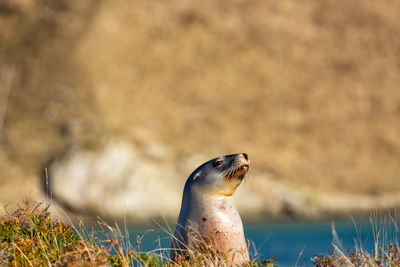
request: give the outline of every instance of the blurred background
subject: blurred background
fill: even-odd
[[[73,213],[100,215],[107,218],[127,218],[133,223],[149,221],[160,216],[172,221],[177,219],[184,182],[191,172],[203,162],[220,155],[244,152],[249,154],[252,164],[251,173],[236,195],[236,204],[245,221],[272,218],[317,218],[367,213],[372,210],[400,207],[400,3],[396,1],[241,1],[130,1],[4,0],[0,5],[0,210],[27,199],[36,200],[45,199],[47,194],[64,209]]]

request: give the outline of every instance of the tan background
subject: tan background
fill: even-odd
[[[400,3],[395,1],[191,1],[86,1],[31,1],[3,1],[0,5],[1,114],[4,118],[0,144],[0,203],[16,203],[32,194],[41,196],[40,185],[43,169],[70,146],[76,144],[95,147],[105,138],[112,136],[123,137],[139,147],[158,142],[169,147],[171,160],[177,162],[193,154],[201,154],[210,158],[223,154],[245,151],[251,156],[254,172],[268,172],[275,180],[298,186],[306,185],[319,192],[341,192],[374,195],[397,192],[400,188]],[[184,180],[187,173],[176,179]]]

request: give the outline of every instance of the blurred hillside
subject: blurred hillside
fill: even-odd
[[[10,0],[0,2],[0,122],[1,127],[0,156],[0,203],[12,203],[41,188],[42,170],[68,148],[77,144],[92,148],[108,137],[118,136],[141,148],[156,143],[169,147],[168,160],[178,165],[184,159],[193,155],[204,155],[206,159],[227,153],[247,152],[253,161],[252,173],[268,173],[274,180],[296,187],[308,186],[317,191],[381,195],[400,191],[400,45],[400,3],[396,1],[226,1],[106,1],[48,1]],[[177,179],[184,181],[189,173],[183,173]]]

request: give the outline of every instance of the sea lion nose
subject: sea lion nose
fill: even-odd
[[[242,154],[246,161],[249,159],[248,154],[244,153],[242,153]]]

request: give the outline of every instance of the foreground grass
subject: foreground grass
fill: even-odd
[[[180,259],[178,263],[172,263],[160,253],[142,252],[133,247],[123,235],[117,225],[111,226],[102,221],[98,222],[105,239],[99,240],[84,230],[79,230],[59,220],[53,220],[48,211],[49,206],[41,204],[32,205],[25,203],[14,212],[0,217],[0,266],[105,266],[109,265],[116,266],[207,266],[211,264],[215,266],[223,266],[226,261],[226,254],[219,251],[210,250],[199,252],[189,252],[188,257]],[[252,260],[246,266],[265,266],[272,267],[276,265],[274,259],[260,261]]]
[[[40,203],[33,205],[26,203],[12,213],[0,217],[0,266],[133,266],[225,266],[227,253],[208,248],[198,251],[189,251],[187,257],[181,258],[175,263],[169,262],[167,257],[162,255],[167,249],[160,249],[157,253],[139,251],[141,239],[139,238],[135,247],[129,242],[129,237],[123,235],[118,225],[111,226],[102,220],[97,223],[104,238],[100,240],[96,238],[93,232],[90,234],[83,229],[79,230],[60,220],[53,220],[48,211],[49,206],[45,206]],[[371,219],[374,236],[374,250],[372,254],[364,251],[361,240],[355,244],[356,252],[349,254],[344,253],[333,243],[330,254],[317,255],[310,261],[314,266],[320,267],[364,266],[379,267],[400,266],[400,250],[398,240],[399,231],[397,221],[390,217],[379,220],[376,216]],[[278,266],[274,259],[267,260],[252,260],[244,266],[265,266],[269,267]]]
[[[355,252],[349,255],[344,255],[341,251],[336,248],[332,249],[332,255],[318,255],[312,260],[315,266],[319,267],[330,266],[334,267],[349,266],[400,266],[400,253],[398,245],[395,246],[388,246],[383,249],[383,254],[379,254],[375,256],[373,256],[367,253],[360,251]]]
[[[316,255],[312,260],[315,267],[336,267],[349,266],[382,267],[396,267],[400,266],[400,252],[398,236],[399,236],[398,220],[390,216],[378,218],[377,214],[372,214],[370,217],[370,221],[373,232],[374,246],[373,252],[368,252],[364,250],[362,240],[355,240],[355,253],[347,254],[342,251],[343,250],[333,243],[330,248],[330,254]],[[338,236],[334,236],[334,239],[338,240]],[[357,234],[359,234],[356,226]]]
[[[312,259],[314,266],[319,267],[327,267],[356,266],[375,266],[379,267],[384,266],[400,266],[400,251],[398,245],[394,245],[385,247],[381,250],[382,254],[378,254],[374,256],[370,254],[363,251],[357,251],[349,255],[344,255],[339,249],[332,247],[331,252],[332,250],[332,255],[318,255]]]
[[[27,204],[19,207],[15,212],[2,217],[0,221],[0,249],[2,253],[0,264],[6,264],[22,266],[53,265],[59,265],[85,263],[89,263],[99,265],[106,263],[108,259],[107,251],[102,247],[98,245],[95,239],[83,238],[80,234],[67,224],[60,220],[56,221],[52,220],[48,211],[48,206],[44,207],[40,204],[33,206]]]

